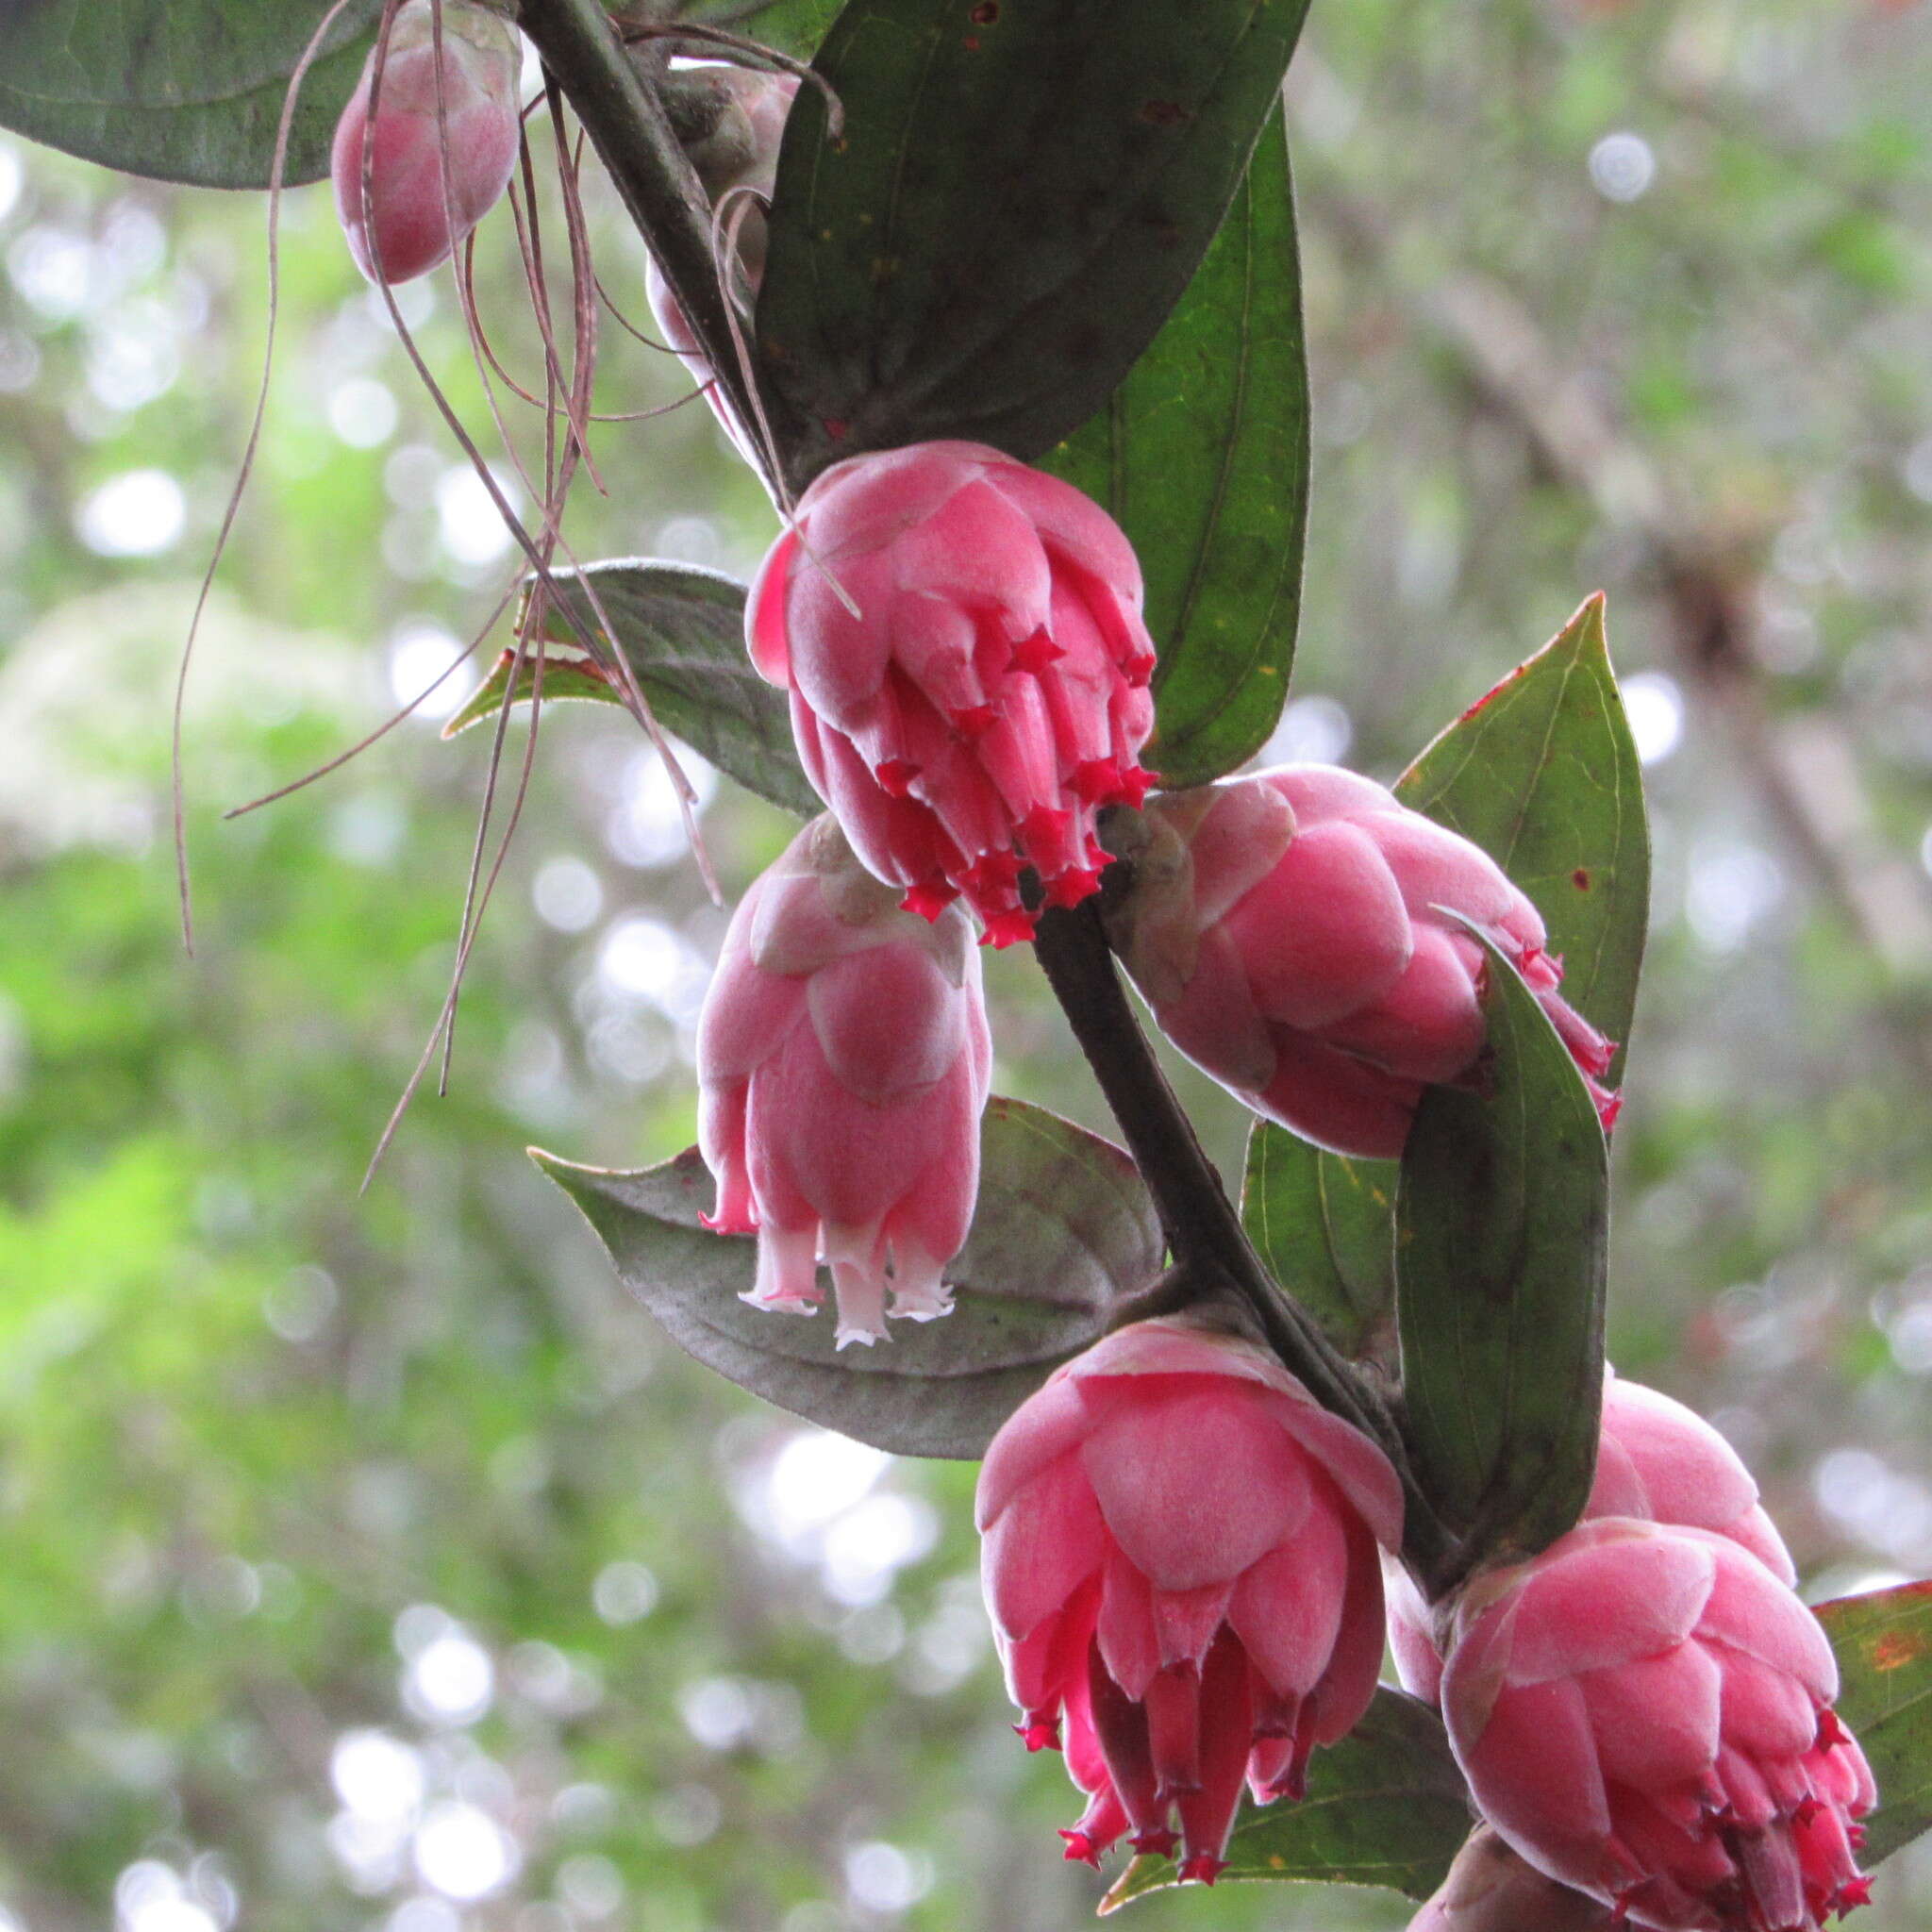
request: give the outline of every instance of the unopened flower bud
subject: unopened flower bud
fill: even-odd
[[[1095,839],[1095,813],[1108,803],[1140,802],[1151,778],[1137,759],[1152,727],[1153,647],[1141,616],[1142,579],[1132,550],[1111,517],[1072,486],[979,445],[947,441],[855,458],[823,472],[764,562],[747,605],[747,642],[759,672],[791,692],[794,734],[808,774],[875,874],[905,889],[907,907],[930,915],[963,894],[995,945],[1029,936],[1034,917],[1021,906],[1020,874],[1030,866],[1052,905],[1073,905],[1094,891],[1107,858]]]
[[[785,124],[800,85],[796,76],[719,64],[681,69],[674,75],[690,119],[679,131],[685,150],[711,199],[730,246],[717,251],[726,269],[725,297],[748,319],[762,281],[769,238],[765,209],[773,193]],[[722,427],[747,461],[756,461],[746,429],[737,422],[713,381],[714,373],[654,258],[646,257],[646,296],[664,341],[691,369]]]
[[[1457,1856],[1443,1884],[1409,1923],[1408,1932],[1612,1932],[1616,1923],[1612,1909],[1547,1877],[1524,1861],[1493,1830],[1479,1826]]]
[[[1244,1777],[1258,1802],[1301,1795],[1309,1753],[1346,1735],[1373,1697],[1383,1641],[1378,1549],[1400,1543],[1401,1486],[1382,1451],[1347,1423],[1321,1408],[1274,1357],[1253,1344],[1177,1318],[1125,1326],[1060,1370],[1003,1425],[982,1467],[977,1501],[986,1595],[1028,1748],[1063,1745],[1072,1777],[1090,1801],[1079,1824],[1064,1832],[1068,1857],[1093,1861],[1123,1835],[1141,1851],[1181,1852],[1183,1877],[1216,1878]]]
[[[1812,1613],[1761,1561],[1728,1538],[1707,1531],[1608,1517],[1578,1525],[1530,1561],[1475,1577],[1461,1595],[1441,1692],[1453,1748],[1481,1811],[1509,1845],[1539,1871],[1611,1907],[1621,1920],[1668,1932],[1809,1932],[1868,1897],[1855,1857],[1877,1793],[1863,1754],[1831,1709],[1839,1681],[1831,1648]]]
[[[895,895],[861,867],[830,817],[813,821],[748,891],[734,915],[699,1024],[700,1145],[718,1185],[711,1227],[759,1237],[753,1306],[809,1314],[821,1301],[817,1260],[828,1262],[838,1306],[838,1344],[883,1339],[886,1313],[926,1321],[951,1308],[941,1272],[965,1241],[977,1192],[979,1120],[987,1098],[991,1055],[976,949],[962,913],[932,924],[898,910]]]
[[[1785,1586],[1795,1584],[1796,1571],[1782,1539],[1759,1501],[1757,1484],[1736,1452],[1716,1429],[1681,1403],[1607,1370],[1595,1479],[1581,1520],[1623,1517],[1715,1532],[1749,1551]],[[1404,1688],[1432,1703],[1437,1701],[1441,1669],[1437,1621],[1407,1574],[1391,1565],[1387,1579],[1391,1646]]]
[[[380,48],[372,52],[360,81],[337,125],[332,153],[332,179],[339,216],[357,264],[371,280],[397,284],[426,274],[446,258],[506,192],[520,146],[521,42],[515,29],[500,13],[469,0],[441,0],[440,25],[431,0],[407,0],[394,16],[382,66],[372,140],[369,108]],[[364,206],[365,148],[372,193]]]
[[[1297,764],[1161,797],[1108,837],[1134,866],[1134,888],[1108,916],[1116,945],[1165,1033],[1183,1053],[1257,1111],[1326,1148],[1353,1157],[1398,1157],[1425,1086],[1472,1076],[1485,1041],[1483,948],[1456,916],[1477,926],[1515,964],[1574,1056],[1607,1126],[1617,1103],[1598,1083],[1616,1049],[1558,996],[1562,964],[1546,951],[1546,929],[1533,906],[1479,847],[1403,805],[1374,781],[1331,766]]]

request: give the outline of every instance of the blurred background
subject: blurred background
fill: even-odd
[[[205,626],[184,721],[199,952],[180,948],[167,808],[169,704],[186,620],[243,442],[264,341],[263,203],[135,182],[0,139],[0,1928],[36,1932],[1034,1932],[1083,1923],[1102,1888],[1058,1856],[1074,1792],[1013,1740],[976,1590],[968,1467],[900,1464],[758,1406],[685,1361],[620,1293],[588,1235],[522,1150],[638,1165],[692,1138],[691,1027],[724,924],[690,863],[664,774],[621,713],[558,706],[544,719],[527,810],[468,976],[449,1097],[419,1099],[367,1196],[357,1185],[445,989],[490,734],[438,740],[468,670],[345,770],[253,816],[219,817],[351,744],[450,665],[513,568],[507,542],[348,259],[323,188],[288,199],[278,365],[259,466]],[[1348,760],[1382,777],[1601,586],[1651,790],[1657,844],[1654,941],[1617,1151],[1613,1357],[1711,1415],[1757,1467],[1816,1596],[1932,1571],[1932,9],[1857,0],[1357,0],[1317,6],[1290,82],[1315,374],[1316,487],[1302,659],[1276,755]],[[570,528],[580,556],[652,553],[748,573],[774,525],[700,405],[601,434],[606,497],[579,490]],[[1000,1088],[1104,1124],[1027,959],[991,960]],[[1401,1926],[1392,1894],[1263,1887],[1159,1897],[1132,1908],[1145,1930]],[[733,892],[788,836],[778,815],[702,772],[705,839]],[[526,380],[540,363],[503,213],[481,231],[476,279],[493,340]],[[447,275],[404,294],[430,359],[480,436],[488,425]],[[599,407],[634,411],[681,392],[676,367],[608,325]],[[1870,1932],[1932,1924],[1932,1859],[1906,1853],[1883,1870]],[[595,235],[605,286],[641,315],[640,252],[598,188]],[[1239,1155],[1234,1109],[1187,1077],[1218,1153]]]

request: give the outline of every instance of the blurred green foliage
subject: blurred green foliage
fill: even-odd
[[[411,721],[313,790],[226,824],[217,817],[358,739],[485,614],[508,559],[336,236],[325,190],[288,202],[280,357],[263,453],[191,682],[185,738],[199,944],[182,956],[168,847],[167,742],[175,656],[250,412],[264,331],[260,202],[162,190],[10,145],[0,161],[0,1903],[34,1932],[334,1931],[1042,1932],[1079,1921],[1100,1887],[1057,1856],[1073,1792],[1012,1740],[975,1590],[967,1469],[882,1464],[756,1406],[678,1357],[629,1304],[522,1146],[637,1165],[691,1138],[690,1022],[724,923],[685,858],[661,780],[625,721],[580,706],[543,721],[529,801],[465,987],[449,1098],[420,1097],[368,1194],[356,1189],[446,986],[490,733],[447,746]],[[1932,900],[1921,847],[1932,820],[1931,11],[1865,0],[1368,0],[1315,12],[1290,83],[1314,368],[1315,486],[1303,647],[1277,750],[1394,774],[1436,728],[1605,587],[1659,829],[1655,935],[1617,1139],[1612,1356],[1714,1415],[1750,1457],[1816,1589],[1932,1570]],[[699,406],[600,434],[608,498],[581,489],[570,530],[580,557],[649,552],[746,573],[774,525]],[[1025,959],[990,961],[1002,1089],[1103,1124]],[[1145,1926],[1394,1928],[1406,1915],[1388,1894],[1234,1887],[1135,1905]],[[525,380],[540,365],[510,232],[500,217],[480,237],[477,286],[494,345]],[[786,822],[721,783],[704,825],[727,893],[777,850]],[[480,436],[489,429],[450,288],[408,297],[431,361]],[[670,361],[607,325],[601,407],[635,410],[679,393]],[[1882,1871],[1872,1932],[1932,1924],[1932,1865],[1907,1851]],[[605,286],[641,315],[638,250],[601,200],[595,231]],[[1239,1160],[1235,1110],[1184,1075],[1217,1153]]]

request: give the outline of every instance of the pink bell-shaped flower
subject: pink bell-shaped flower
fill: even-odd
[[[718,1184],[713,1228],[759,1237],[753,1306],[810,1314],[821,1299],[817,1260],[829,1263],[838,1308],[838,1345],[883,1339],[887,1311],[924,1321],[950,1311],[941,1272],[965,1241],[977,1194],[979,1120],[987,1099],[991,1056],[977,955],[963,913],[930,923],[899,910],[894,893],[859,866],[832,818],[810,824],[748,891],[734,915],[699,1024],[700,1146]]]
[[[373,50],[357,90],[338,123],[332,149],[332,177],[338,213],[355,260],[369,279],[395,285],[427,274],[446,258],[506,192],[519,149],[522,54],[518,32],[500,13],[469,0],[441,0],[441,122],[437,31],[431,0],[405,0],[391,26],[377,100],[371,165],[372,197],[366,209],[363,196],[365,138],[376,55]],[[444,171],[445,129],[449,167]]]
[[[1124,1327],[1060,1370],[1003,1425],[984,1462],[977,1497],[985,1590],[1008,1678],[1029,1749],[1063,1742],[1071,1774],[1090,1801],[1079,1824],[1065,1833],[1069,1857],[1092,1861],[1124,1834],[1141,1850],[1183,1851],[1183,1875],[1210,1882],[1218,1874],[1244,1776],[1259,1802],[1300,1793],[1310,1751],[1346,1735],[1372,1698],[1383,1645],[1379,1547],[1396,1547],[1403,1519],[1399,1481],[1378,1446],[1319,1406],[1274,1356],[1248,1342],[1179,1318]]]
[[[1182,1052],[1257,1111],[1327,1148],[1352,1157],[1398,1157],[1425,1085],[1468,1078],[1484,1046],[1483,948],[1441,907],[1479,925],[1518,967],[1581,1068],[1607,1127],[1617,1104],[1599,1085],[1615,1047],[1560,999],[1561,964],[1545,950],[1546,930],[1534,907],[1478,846],[1405,807],[1376,783],[1333,766],[1280,766],[1207,788],[1165,794],[1109,838],[1135,867],[1135,886],[1109,917],[1116,945],[1165,1033]]]
[[[1621,1517],[1706,1530],[1724,1536],[1752,1553],[1786,1587],[1796,1583],[1796,1570],[1782,1539],[1759,1501],[1758,1487],[1737,1453],[1720,1433],[1690,1408],[1661,1392],[1607,1372],[1595,1477],[1581,1521]],[[1386,1577],[1391,1645],[1404,1688],[1432,1703],[1437,1702],[1442,1662],[1435,1645],[1432,1615],[1411,1579],[1391,1565]]]
[[[1529,1562],[1476,1577],[1459,1601],[1441,1699],[1452,1743],[1480,1810],[1513,1849],[1543,1874],[1607,1904],[1630,1923],[1672,1932],[1813,1932],[1829,1914],[1864,1902],[1869,1888],[1855,1865],[1860,1819],[1876,1801],[1870,1767],[1830,1707],[1839,1689],[1835,1658],[1817,1619],[1757,1557],[1721,1534],[1607,1517],[1577,1526]]]
[[[1142,580],[1131,548],[1109,516],[1072,486],[977,444],[945,441],[850,459],[821,474],[763,564],[747,607],[747,641],[759,672],[791,692],[794,733],[808,773],[869,867],[905,891],[907,908],[930,915],[963,893],[996,945],[1029,936],[1034,920],[1020,902],[1019,874],[1031,866],[1051,904],[1073,905],[1094,891],[1107,859],[1093,835],[1096,811],[1113,802],[1140,803],[1151,779],[1137,759],[1152,727],[1153,647],[1141,615]]]

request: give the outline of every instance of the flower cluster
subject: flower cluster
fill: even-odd
[[[1541,1004],[1610,1126],[1615,1046],[1568,1004],[1538,909],[1487,854],[1352,772],[1298,764],[1148,799],[1155,658],[1136,556],[1107,512],[1063,482],[974,442],[938,441],[852,458],[817,475],[766,558],[746,602],[746,641],[757,671],[787,692],[799,761],[831,811],[804,829],[736,908],[698,1030],[701,1150],[717,1184],[710,1228],[757,1240],[753,1306],[810,1314],[829,1269],[839,1347],[949,1312],[947,1274],[973,1226],[991,1057],[976,945],[1029,939],[1041,910],[1089,900],[1112,855],[1128,861],[1105,925],[1170,1041],[1258,1113],[1346,1156],[1398,1157],[1427,1087],[1481,1080],[1489,947],[1508,962]],[[1085,1804],[1066,1856],[1094,1863],[1123,1838],[1207,1884],[1223,1873],[1243,1789],[1261,1806],[1304,1796],[1315,1752],[1346,1737],[1373,1699],[1386,1638],[1408,1690],[1437,1705],[1484,1825],[1414,1924],[1422,1932],[1596,1932],[1624,1923],[1668,1932],[1808,1932],[1866,1897],[1857,1857],[1876,1789],[1862,1751],[1835,1716],[1835,1659],[1748,1472],[1717,1432],[1668,1397],[1609,1377],[1593,1488],[1580,1522],[1540,1554],[1477,1569],[1431,1603],[1403,1562],[1405,1502],[1390,1415],[1344,1421],[1217,1305],[1125,1324],[1056,1371],[999,1428],[977,1486],[986,1598],[1026,1746],[1060,1749]],[[439,262],[502,191],[517,143],[514,32],[487,8],[443,0],[441,60],[427,34],[428,0],[397,13],[374,129],[367,76],[337,136],[336,188],[358,260],[392,281]],[[695,67],[675,92],[693,163],[712,197],[750,196],[725,267],[741,308],[763,272],[763,214],[796,81]],[[678,306],[653,269],[650,300],[675,349],[701,360]]]

